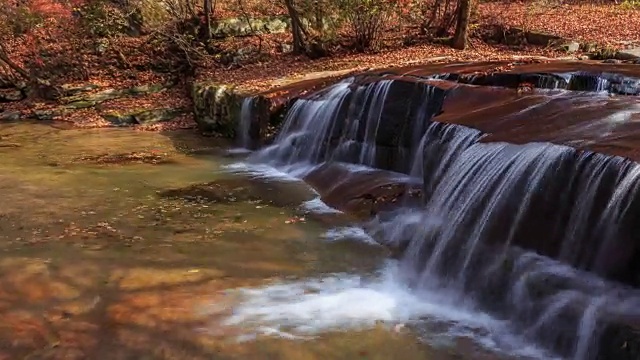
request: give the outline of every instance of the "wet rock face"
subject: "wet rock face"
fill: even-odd
[[[638,178],[634,161],[640,160],[640,106],[632,91],[621,91],[623,84],[640,79],[640,73],[627,66],[571,65],[562,64],[530,65],[498,71],[481,64],[465,68],[447,67],[447,74],[440,68],[399,69],[359,75],[298,99],[289,110],[281,143],[267,151],[265,158],[281,163],[339,161],[393,171],[421,179],[423,201],[445,222],[451,223],[455,230],[442,229],[438,235],[452,252],[466,243],[471,233],[479,242],[497,246],[516,245],[618,281],[639,287],[640,239],[635,228],[640,211],[636,199]],[[334,186],[326,198],[348,206],[341,198],[356,197],[352,190],[369,192],[378,185],[348,174],[337,178],[350,178],[348,186]],[[316,174],[307,179],[320,189],[327,178]]]
[[[239,114],[241,105],[241,96],[230,86],[208,83],[198,83],[193,86],[192,93],[192,97],[194,104],[194,114],[199,127],[202,131],[219,133],[228,137],[233,137]]]
[[[238,91],[232,86],[209,83],[197,83],[193,85],[192,94],[195,118],[199,128],[204,132],[217,134],[230,138],[237,138],[241,136],[239,127],[243,116],[249,116],[249,123],[246,130],[252,143],[258,145],[265,136],[265,130],[271,117],[270,108],[270,103],[264,96],[249,96]],[[251,113],[243,115],[243,102],[247,99],[251,100],[251,105],[247,110]]]
[[[396,174],[385,171],[375,170],[355,172],[350,171],[349,167],[338,163],[328,163],[317,168],[305,176],[304,180],[320,192],[324,202],[348,212],[367,218],[392,209],[400,205],[420,204],[421,194],[420,184],[407,177],[400,177]]]

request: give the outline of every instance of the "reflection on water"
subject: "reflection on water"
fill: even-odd
[[[42,124],[2,124],[0,130],[0,147],[0,336],[0,359],[26,358],[37,359],[395,359],[503,359],[497,354],[483,350],[462,330],[455,338],[434,336],[464,329],[491,331],[491,319],[446,304],[446,299],[424,302],[386,277],[390,267],[384,267],[385,249],[365,243],[368,238],[358,227],[346,226],[352,220],[321,203],[314,192],[298,181],[239,175],[219,170],[233,161],[211,145],[213,141],[187,133],[148,133],[125,130],[58,130]],[[419,320],[439,315],[435,324]],[[440,346],[428,346],[418,338],[427,339]],[[287,339],[300,336],[312,338],[302,341]],[[230,168],[241,172],[242,164]]]

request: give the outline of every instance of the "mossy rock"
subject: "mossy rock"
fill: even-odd
[[[75,101],[65,105],[65,108],[72,109],[83,109],[92,107],[96,105],[96,102],[92,101],[84,100],[78,100],[80,101]]]
[[[0,112],[0,121],[16,121],[20,119],[21,117],[21,113],[17,111],[12,111],[14,112]]]
[[[148,85],[145,85],[134,87],[128,90],[128,93],[132,95],[142,95],[155,93],[160,92],[166,89],[166,86],[163,84],[152,84]]]
[[[589,54],[589,57],[594,60],[600,60],[615,59],[618,52],[615,48],[609,47],[601,47],[599,48],[598,48],[593,52]]]
[[[23,100],[26,96],[25,97],[25,93],[18,89],[0,89],[0,103],[3,102],[14,102]]]
[[[127,92],[123,90],[110,89],[105,90],[91,94],[81,94],[73,96],[65,97],[61,99],[62,102],[70,105],[76,103],[87,103],[91,102],[94,105],[101,102],[118,98],[124,96]]]
[[[52,120],[56,117],[61,116],[64,112],[58,109],[50,109],[48,110],[35,110],[30,117],[38,120],[47,121]]]
[[[93,84],[73,85],[65,84],[60,87],[63,94],[63,95],[68,97],[92,91],[97,89],[100,87],[97,85]]]
[[[223,19],[212,23],[212,36],[218,38],[233,37],[248,36],[253,34],[253,32],[267,34],[283,33],[287,31],[289,27],[289,21],[287,17],[274,17],[270,18],[254,18],[250,19],[236,18]]]
[[[128,89],[108,89],[94,93],[87,94],[82,92],[90,91],[89,90],[83,91],[79,91],[73,92],[77,95],[67,96],[62,98],[61,101],[66,104],[68,108],[72,108],[79,109],[94,106],[105,101],[111,100],[127,96],[145,95],[160,92],[167,88],[167,85],[163,84],[152,84],[148,85],[144,85],[135,87]]]
[[[137,124],[137,123],[134,116],[129,114],[108,113],[110,114],[102,114],[101,116],[106,120],[112,124],[116,126],[127,126]]]
[[[216,133],[230,138],[234,137],[239,119],[242,101],[244,97],[233,86],[221,84],[207,83],[195,83],[191,92],[194,105],[194,112],[196,121],[200,130],[204,132]]]
[[[162,122],[170,121],[176,118],[176,117],[185,113],[184,109],[174,108],[161,108],[157,109],[153,109],[140,112],[132,115],[135,121],[139,124],[146,124]]]
[[[100,115],[104,118],[104,119],[117,126],[124,126],[140,124],[149,124],[174,120],[178,116],[184,114],[186,110],[179,108],[157,108],[159,109],[137,110],[126,113],[121,113],[113,112]]]
[[[268,98],[259,95],[255,96],[248,95],[238,91],[235,87],[228,85],[203,82],[194,84],[192,90],[192,95],[195,119],[200,130],[206,133],[216,134],[228,138],[236,138],[241,118],[242,107],[245,100],[251,100],[250,121],[248,130],[251,143],[244,146],[254,147],[263,143],[271,115],[271,102]]]

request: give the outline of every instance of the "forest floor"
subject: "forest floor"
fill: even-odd
[[[245,63],[222,66],[214,58],[203,61],[191,81],[203,80],[226,84],[233,84],[248,92],[257,92],[276,87],[282,78],[293,80],[315,72],[370,69],[419,64],[502,60],[511,61],[567,59],[581,59],[584,55],[580,51],[570,54],[555,48],[525,45],[513,46],[486,43],[474,34],[484,27],[499,25],[547,33],[582,42],[588,42],[617,49],[640,45],[640,10],[629,9],[611,2],[600,4],[568,3],[491,2],[479,4],[471,30],[472,37],[466,50],[456,50],[444,45],[418,40],[407,47],[402,38],[407,29],[388,32],[378,52],[358,53],[346,50],[335,50],[330,56],[314,60],[281,52],[278,45],[287,40],[287,34],[239,38],[226,40],[219,46],[232,48],[257,47],[258,41],[262,44],[261,53]],[[149,49],[147,37],[120,37],[112,40],[110,47],[118,50],[110,54],[97,55],[89,50],[79,55],[85,63],[94,64],[84,80],[69,82],[97,84],[102,89],[118,89],[155,83],[166,83],[172,74],[160,74],[149,69],[149,63],[157,60]],[[135,108],[189,107],[190,99],[185,87],[173,87],[154,93],[105,101],[98,106],[66,113],[60,118],[79,127],[94,127],[111,126],[101,115],[105,108],[125,112]],[[141,130],[157,130],[194,127],[192,114],[185,114],[174,121],[137,126]],[[28,100],[3,105],[5,112],[22,112],[37,109],[51,109],[52,104]],[[117,57],[127,53],[125,70]],[[20,58],[20,48],[15,46],[14,57]],[[233,16],[232,12],[223,9],[222,15]]]

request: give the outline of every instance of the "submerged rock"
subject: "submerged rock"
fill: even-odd
[[[214,182],[203,184],[196,184],[185,188],[160,191],[159,195],[163,197],[173,198],[199,202],[226,203],[253,201],[260,201],[261,197],[253,192],[250,187],[244,186],[235,186],[230,183],[220,182]]]
[[[133,153],[113,154],[106,154],[82,156],[74,160],[77,162],[85,162],[99,164],[129,164],[133,163],[162,164],[172,163],[172,160],[168,159],[166,154],[154,152],[147,153],[145,152],[131,152]]]
[[[264,203],[284,207],[296,207],[305,201],[311,200],[313,196],[303,184],[299,184],[299,188],[291,184],[276,182],[271,182],[267,180],[253,179],[232,178],[230,179],[223,179],[213,182],[201,184],[195,184],[188,187],[163,190],[158,192],[159,196],[190,201],[205,203],[209,202],[225,204],[239,202]],[[286,191],[288,196],[281,196]]]

